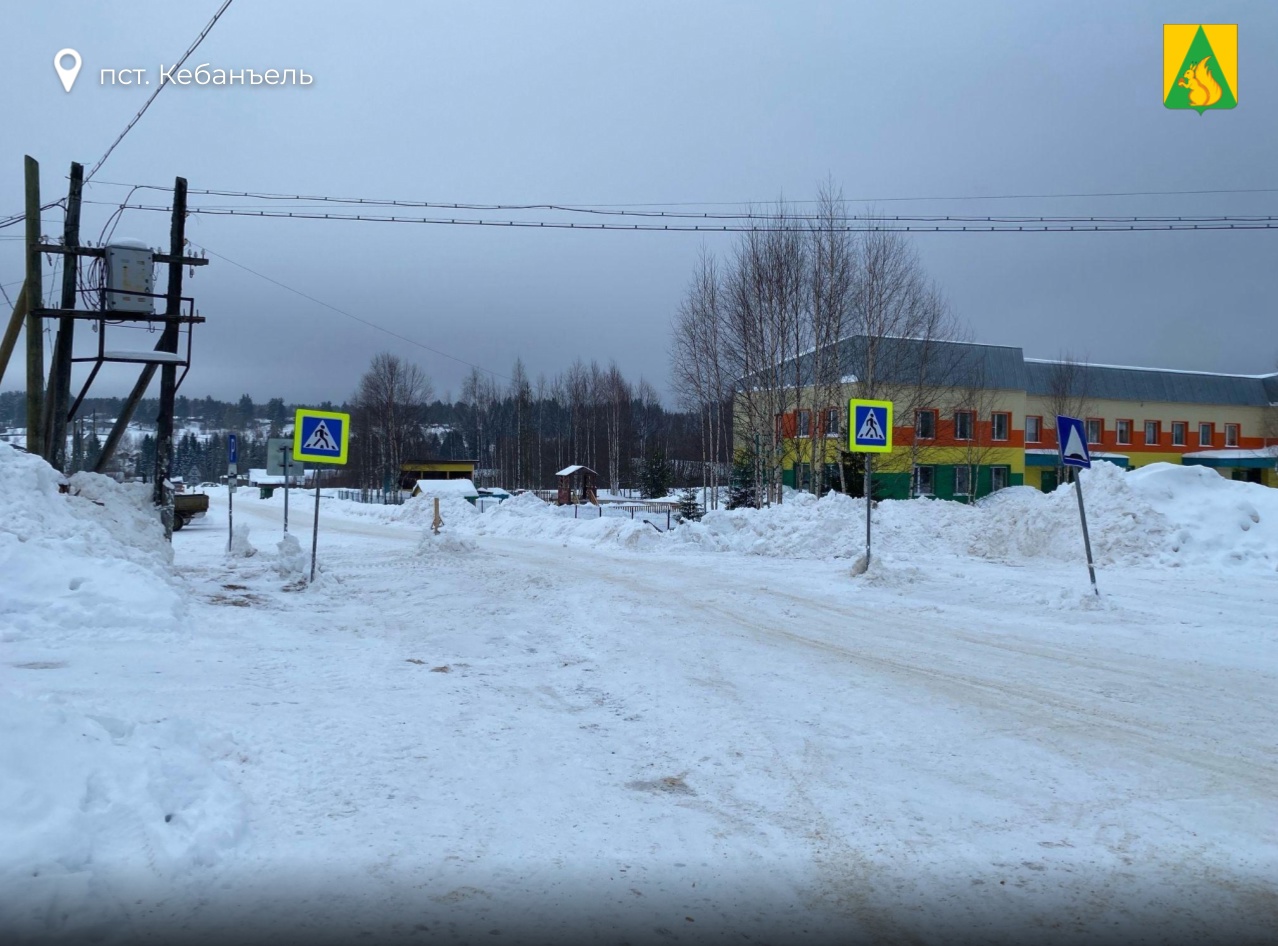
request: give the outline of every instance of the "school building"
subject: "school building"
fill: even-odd
[[[847,399],[865,396],[856,375],[874,357],[877,396],[895,402],[893,452],[874,456],[876,496],[898,498],[922,495],[969,501],[1009,485],[1029,485],[1049,492],[1059,484],[1055,416],[1060,413],[1084,418],[1091,457],[1130,469],[1158,461],[1209,467],[1230,478],[1278,487],[1278,374],[1244,375],[1029,359],[1016,347],[899,339],[878,339],[871,354],[864,338],[852,337],[837,342],[841,382],[829,404],[791,411],[774,417],[784,484],[808,489],[815,470],[836,478],[840,452],[847,447]],[[803,400],[813,402],[812,388],[805,388]]]

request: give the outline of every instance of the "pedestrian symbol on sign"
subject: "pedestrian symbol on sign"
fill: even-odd
[[[862,442],[869,441],[882,441],[886,439],[878,419],[878,415],[876,411],[871,410],[866,412],[864,421],[857,434],[857,440]]]
[[[340,448],[329,432],[327,424],[324,420],[320,420],[311,433],[303,447],[307,451],[315,450],[336,451]]]

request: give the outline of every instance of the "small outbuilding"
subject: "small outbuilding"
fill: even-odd
[[[558,490],[557,497],[557,505],[566,505],[582,502],[598,505],[597,488],[597,472],[583,465],[570,465],[556,473]],[[574,478],[578,484],[574,489]]]
[[[470,479],[452,478],[450,479],[425,479],[416,481],[411,493],[413,497],[423,496],[429,498],[460,497],[474,505],[480,494]]]

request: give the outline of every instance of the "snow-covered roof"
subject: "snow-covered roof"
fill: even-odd
[[[1278,458],[1278,445],[1257,449],[1246,449],[1238,448],[1198,451],[1186,453],[1182,456],[1190,458],[1217,459],[1255,459]]]
[[[417,480],[413,491],[413,495],[477,497],[479,494],[471,479],[456,478],[454,479],[437,479]]]
[[[117,362],[160,363],[179,365],[185,364],[185,356],[182,354],[151,350],[139,351],[106,350],[101,354],[104,360]]]
[[[584,470],[588,472],[595,473],[592,469],[583,465],[575,464],[564,468],[555,474],[557,476],[566,476],[571,475],[579,471]]]

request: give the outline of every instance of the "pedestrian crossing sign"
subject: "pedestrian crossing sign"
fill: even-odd
[[[340,464],[346,464],[349,444],[350,414],[304,409],[298,409],[295,416],[293,447],[293,458],[295,462],[306,462]]]
[[[850,452],[890,452],[893,448],[892,440],[893,422],[893,403],[888,401],[854,399],[849,401],[849,439],[848,448]]]

